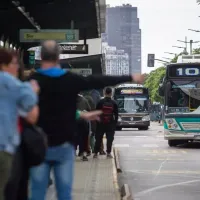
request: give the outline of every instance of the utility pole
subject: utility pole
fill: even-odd
[[[187,45],[189,42],[190,46],[190,55],[192,55],[193,49],[193,43],[199,43],[200,41],[192,41],[194,40],[187,41],[187,37],[185,37],[185,41],[179,40],[177,40],[177,41],[185,43],[186,47],[186,52],[187,50]]]
[[[164,57],[161,58],[168,60],[172,60],[172,58]]]
[[[173,55],[176,57],[178,55],[176,53],[166,52],[163,53]]]
[[[186,47],[176,46],[171,46],[173,47],[183,49],[183,52],[182,53],[186,55],[188,55],[188,53],[186,49]]]

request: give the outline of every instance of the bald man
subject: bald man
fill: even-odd
[[[73,175],[75,154],[74,142],[76,123],[76,102],[77,96],[81,91],[95,89],[101,89],[107,86],[113,86],[121,83],[135,81],[139,83],[143,81],[143,77],[139,75],[127,76],[102,76],[100,75],[84,77],[70,72],[61,68],[59,61],[60,49],[58,44],[54,41],[46,41],[42,44],[41,51],[41,68],[29,78],[32,79],[37,80],[41,89],[39,95],[40,116],[37,125],[42,128],[47,135],[49,146],[47,150],[46,157],[44,161],[41,165],[31,168],[30,172],[31,184],[31,200],[44,200],[48,184],[51,168],[53,168],[57,187],[57,200],[72,200]]]

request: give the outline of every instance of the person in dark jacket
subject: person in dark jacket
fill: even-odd
[[[77,96],[81,91],[94,89],[100,89],[109,85],[113,86],[121,83],[134,81],[137,83],[142,83],[145,77],[140,75],[124,76],[110,76],[92,75],[85,77],[75,74],[61,68],[59,62],[59,57],[60,53],[58,44],[54,41],[46,41],[42,44],[41,51],[41,68],[29,78],[32,79],[37,80],[41,89],[39,95],[39,100],[40,116],[37,125],[42,128],[47,135],[49,147],[47,149],[45,161],[41,165],[31,168],[30,172],[31,186],[31,200],[44,200],[49,179],[50,171],[53,167],[56,182],[57,196],[57,200],[64,200],[62,199],[72,200],[73,175],[74,167],[74,159],[75,155],[74,148],[74,135],[76,124],[76,116]]]
[[[95,105],[95,109],[98,103],[101,99],[101,95],[100,95],[99,91],[98,91],[94,89],[90,91],[90,94],[92,98]],[[103,141],[102,141],[100,149],[100,155],[106,155],[105,151],[104,150],[104,146]],[[93,138],[91,138],[92,140],[93,142]]]
[[[84,161],[88,161],[87,155],[88,149],[88,139],[90,131],[89,121],[83,119],[79,119],[77,122],[77,138],[76,136],[77,143],[79,146],[79,156],[82,156],[82,160]],[[77,109],[81,111],[87,111],[87,112],[91,111],[91,108],[87,100],[83,96],[79,94],[77,97]]]
[[[96,138],[95,147],[95,151],[94,158],[97,158],[98,153],[100,152],[100,148],[103,138],[104,134],[106,134],[107,142],[107,156],[108,158],[112,158],[111,152],[113,140],[114,140],[114,136],[117,122],[118,122],[118,107],[115,101],[111,99],[112,95],[112,88],[109,87],[105,89],[105,97],[99,101],[96,108],[100,110],[102,110],[103,114],[101,116],[101,122],[100,120],[97,124]]]
[[[91,154],[90,149],[90,148],[92,149],[92,153],[94,153],[95,136],[96,128],[96,121],[92,121],[91,123],[90,121],[91,127],[91,133],[89,137],[88,138],[88,155],[90,155]],[[87,100],[89,104],[92,111],[96,110],[96,106],[91,96],[89,95],[85,96],[85,97]]]

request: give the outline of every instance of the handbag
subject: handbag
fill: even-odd
[[[34,125],[26,124],[22,132],[22,145],[24,149],[24,153],[27,163],[30,167],[39,165],[44,162],[45,157],[47,148],[48,148],[48,142],[47,137],[44,131],[39,127]]]

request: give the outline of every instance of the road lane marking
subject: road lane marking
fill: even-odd
[[[162,162],[159,167],[154,178],[154,180],[158,177],[161,172],[162,169],[165,163],[167,162],[168,158],[168,157],[163,161]]]
[[[156,148],[160,147],[156,144],[145,144],[141,146],[144,146],[142,147],[152,148]]]
[[[134,195],[136,199],[137,198],[140,197],[152,192],[163,189],[176,186],[184,185],[194,183],[200,182],[200,180],[192,180],[190,181],[180,182],[172,184],[168,184],[155,187],[139,192]]]
[[[169,174],[167,175],[174,174],[187,174],[196,175],[200,175],[200,171],[194,171],[178,170],[162,170],[161,169],[160,174]],[[125,172],[139,173],[143,173],[156,174],[157,172],[157,170],[128,170]]]
[[[130,145],[128,144],[114,144],[114,147],[119,147],[117,148],[124,147],[130,147]]]
[[[137,150],[135,151],[137,155],[138,154],[144,153],[147,154],[187,154],[187,152],[183,150],[170,150],[156,149],[147,149],[149,150],[139,149],[141,150]]]
[[[154,137],[160,138],[164,138],[164,136],[162,135],[152,135],[146,136],[138,135],[126,136],[128,135],[120,136],[116,135],[115,138],[126,138],[124,139],[131,138],[153,138],[151,137],[155,138]]]

